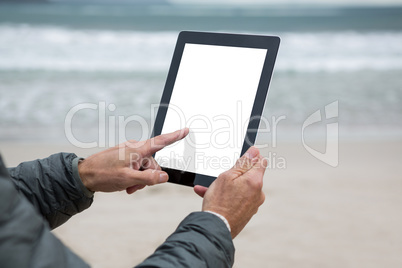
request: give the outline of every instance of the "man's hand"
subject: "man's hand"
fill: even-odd
[[[210,211],[215,212],[225,217],[228,221],[231,228],[232,239],[237,236],[249,221],[254,214],[258,212],[258,207],[264,202],[265,196],[262,191],[263,181],[263,177],[267,164],[267,160],[262,158],[257,148],[251,146],[248,151],[239,159],[234,167],[223,173],[213,182],[209,188],[198,185],[194,187],[194,191],[202,197],[204,197],[202,208],[203,211]]]
[[[186,128],[172,133],[160,135],[145,141],[129,141],[93,155],[80,162],[78,166],[79,173],[84,185],[91,191],[111,192],[125,190],[130,194],[148,185],[152,185],[168,181],[168,174],[163,172],[152,156],[156,152],[169,145],[184,138],[188,133],[190,129]]]

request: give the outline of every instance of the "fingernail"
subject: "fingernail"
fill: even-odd
[[[249,159],[252,159],[256,157],[257,155],[257,151],[252,149],[250,151],[250,149],[245,153],[245,157]]]
[[[168,177],[167,173],[163,172],[164,173],[160,173],[159,176],[159,183],[162,183],[167,182],[168,178]]]
[[[185,127],[187,128],[183,128],[180,133],[181,136],[183,137],[187,135],[189,131],[189,128]]]

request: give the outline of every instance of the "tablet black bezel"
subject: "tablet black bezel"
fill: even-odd
[[[269,86],[271,79],[280,41],[280,37],[274,36],[250,35],[222,33],[182,31],[179,35],[174,52],[160,104],[155,120],[152,136],[153,137],[161,134],[167,111],[170,101],[184,49],[186,43],[225,46],[267,49],[267,52],[253,106],[245,138],[241,152],[242,156],[250,146],[254,144],[256,137]],[[216,177],[168,168],[162,167],[162,170],[166,171],[169,175],[169,182],[175,183],[188,186],[201,185],[208,187],[216,178]]]

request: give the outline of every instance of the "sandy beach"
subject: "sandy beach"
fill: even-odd
[[[236,248],[235,267],[400,267],[402,263],[402,167],[400,163],[402,152],[402,139],[395,139],[390,141],[377,140],[354,142],[341,142],[339,149],[339,166],[335,168],[329,166],[314,158],[297,142],[283,143],[272,151],[286,160],[286,168],[266,170],[264,189],[267,196],[266,201],[244,230],[234,241]],[[65,224],[53,231],[59,238],[94,267],[130,267],[140,262],[154,251],[175,228],[184,217],[191,212],[200,210],[202,201],[190,188],[169,184],[147,188],[132,195],[124,193],[104,194],[96,193],[94,203],[90,209],[74,217]],[[74,152],[84,157],[98,150],[85,150],[66,145],[26,144],[4,143],[0,143],[1,152],[8,166],[12,166],[24,161],[47,156],[52,153],[62,151]],[[264,149],[263,154],[268,155],[268,151]]]

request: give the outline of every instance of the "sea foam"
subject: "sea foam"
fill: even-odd
[[[132,71],[163,72],[168,70],[178,32],[150,32],[128,31],[95,30],[73,29],[50,26],[2,25],[0,29],[0,51],[1,55],[0,70],[22,70],[75,71],[112,71],[123,72]],[[326,72],[372,70],[402,70],[402,32],[354,32],[342,31],[340,32],[327,32],[309,33],[303,32],[293,33],[289,32],[277,33],[282,39],[280,50],[276,66],[276,71],[285,72]]]

